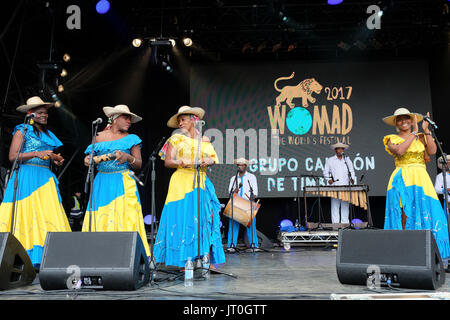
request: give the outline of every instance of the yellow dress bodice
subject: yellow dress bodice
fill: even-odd
[[[419,141],[419,139],[415,139],[408,148],[406,153],[401,156],[394,155],[388,148],[388,141],[394,144],[402,144],[405,140],[397,135],[392,134],[384,137],[383,142],[385,146],[385,150],[392,156],[394,157],[395,161],[395,166],[400,167],[410,165],[425,165],[424,152],[425,154],[425,147],[422,142]]]

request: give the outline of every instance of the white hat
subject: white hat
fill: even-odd
[[[234,162],[235,165],[245,165],[249,166],[249,161],[247,159],[243,158],[238,158],[240,159],[235,159]]]
[[[106,116],[109,118],[115,115],[123,115],[121,114],[130,115],[131,117],[131,123],[135,123],[142,120],[142,117],[139,116],[131,112],[130,111],[128,106],[123,104],[121,105],[117,105],[114,107],[103,107],[103,110]]]
[[[444,169],[443,168],[443,158],[441,155],[437,160],[437,165],[440,170]],[[450,161],[450,155],[447,155],[447,160]]]
[[[415,113],[411,113],[408,109],[404,108],[399,108],[397,109],[396,109],[393,115],[389,116],[383,118],[383,121],[387,124],[392,126],[396,126],[396,118],[397,116],[406,115],[410,116],[411,120],[412,119],[415,114],[417,117],[417,122],[419,122],[423,120],[423,116],[421,114]]]
[[[16,108],[17,111],[25,113],[29,111],[28,110],[36,108],[41,106],[49,108],[55,105],[54,104],[54,103],[45,102],[38,96],[35,96],[31,97],[27,100],[25,105],[22,105]]]
[[[349,145],[341,143],[337,143],[330,146],[334,151],[337,148],[342,148],[346,149],[349,148]]]
[[[178,116],[185,114],[191,114],[195,115],[199,117],[199,119],[202,119],[205,113],[204,109],[197,107],[183,106],[179,108],[178,113],[174,115],[168,120],[167,125],[168,127],[173,128],[178,128]]]

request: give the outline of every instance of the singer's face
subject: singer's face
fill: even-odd
[[[336,148],[335,151],[337,156],[342,156],[342,153],[343,155],[345,149],[343,148]]]
[[[115,119],[115,122],[119,130],[127,132],[131,126],[131,116],[129,115],[121,115]]]
[[[407,115],[396,116],[396,125],[399,130],[404,131],[410,130],[412,123],[411,117]]]
[[[47,124],[48,116],[48,111],[46,107],[40,107],[30,110],[30,113],[35,113],[36,117],[34,119],[35,122],[39,124],[45,125]]]
[[[183,131],[189,131],[194,125],[194,121],[192,120],[190,115],[180,115],[177,119],[179,128]]]
[[[245,171],[247,167],[245,164],[242,164],[238,165],[239,172],[241,173],[245,172]]]

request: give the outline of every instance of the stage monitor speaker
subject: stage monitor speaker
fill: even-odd
[[[339,280],[342,284],[369,285],[371,281],[375,286],[389,284],[394,287],[434,290],[441,286],[445,281],[445,272],[439,251],[433,235],[430,230],[339,230],[336,266]]]
[[[275,246],[274,245],[271,240],[266,237],[263,233],[257,230],[257,235],[259,248],[264,249],[271,249]],[[247,232],[245,232],[244,239],[246,246],[250,247],[250,245],[251,245],[248,237]]]
[[[77,283],[79,287],[102,290],[135,290],[148,283],[150,274],[148,259],[139,232],[49,232],[46,238],[42,261],[39,275],[41,287],[45,290],[72,289]]]
[[[36,276],[35,270],[25,249],[15,236],[8,232],[0,233],[0,290],[4,290],[11,289],[31,284]]]

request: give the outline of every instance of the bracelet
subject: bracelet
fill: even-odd
[[[427,135],[431,136],[432,135],[431,132],[426,133],[424,132],[425,135]]]
[[[130,163],[130,165],[134,164],[136,160],[135,156],[134,158],[133,156],[133,162]]]
[[[416,139],[420,138],[419,137],[417,132],[413,131],[411,133],[416,136]]]

